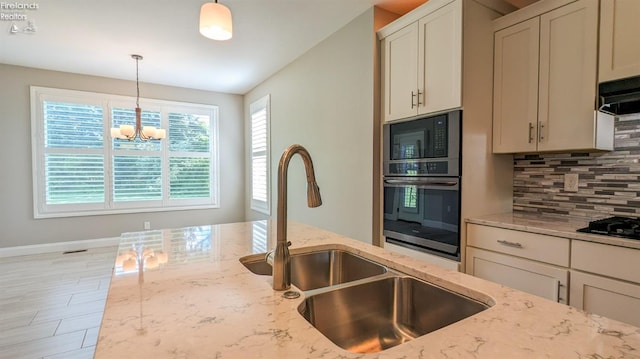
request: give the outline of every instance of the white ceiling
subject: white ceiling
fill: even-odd
[[[398,14],[405,13],[426,0],[218,0],[232,10],[234,32],[232,40],[224,42],[209,40],[198,33],[199,9],[204,0],[57,0],[25,1],[16,4],[38,4],[36,10],[14,10],[0,9],[0,15],[26,16],[36,27],[36,32],[29,34],[22,32],[11,34],[9,30],[14,23],[22,31],[29,21],[19,19],[15,21],[0,20],[0,31],[0,63],[131,80],[135,80],[135,62],[129,55],[135,53],[145,57],[140,63],[140,81],[228,93],[244,94],[372,6],[379,5]]]

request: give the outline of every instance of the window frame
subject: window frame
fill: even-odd
[[[92,92],[60,89],[35,86],[30,86],[31,115],[32,169],[34,219],[132,213],[155,212],[197,209],[220,208],[219,201],[220,191],[218,106],[212,105],[140,98],[140,107],[145,111],[161,111],[161,127],[168,129],[169,113],[184,113],[208,115],[210,119],[209,137],[211,146],[207,156],[210,160],[209,176],[210,184],[210,194],[208,198],[192,199],[169,199],[169,160],[173,157],[169,149],[169,138],[161,140],[160,151],[131,151],[137,154],[155,152],[161,157],[162,199],[150,201],[122,201],[114,202],[113,191],[113,166],[114,156],[127,152],[114,148],[110,133],[112,125],[112,112],[114,108],[135,108],[135,97],[124,96]],[[44,101],[73,103],[83,105],[100,106],[102,110],[103,140],[103,148],[92,151],[104,157],[104,201],[100,203],[46,204],[45,155],[51,152],[45,148],[45,131]],[[78,149],[77,153],[88,153],[87,149]],[[64,153],[70,152],[64,149]]]
[[[249,159],[250,185],[250,208],[255,211],[262,213],[269,216],[271,212],[271,151],[270,124],[271,122],[270,93],[250,103],[249,108],[249,148],[248,155]],[[266,112],[265,116],[266,138],[266,148],[265,152],[266,158],[265,175],[266,197],[266,201],[262,201],[258,199],[254,198],[254,174],[253,127],[253,115],[263,110]]]

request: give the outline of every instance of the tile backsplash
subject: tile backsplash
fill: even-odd
[[[542,215],[555,215],[586,218],[590,220],[616,215],[630,217],[640,217],[640,120],[620,121],[616,120],[615,129],[614,151],[608,152],[587,153],[519,154],[514,155],[514,188],[513,211],[523,213],[538,213]],[[564,176],[568,173],[578,173],[578,192],[569,192],[564,190]]]

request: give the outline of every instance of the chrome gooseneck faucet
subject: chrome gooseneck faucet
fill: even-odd
[[[290,160],[295,154],[299,154],[302,158],[305,168],[307,180],[307,201],[309,207],[319,207],[322,203],[319,188],[316,182],[312,159],[306,149],[297,143],[286,148],[280,159],[278,169],[278,191],[277,214],[277,241],[273,257],[273,289],[278,291],[290,289],[291,283],[291,262],[288,248],[291,243],[287,239],[287,173]]]

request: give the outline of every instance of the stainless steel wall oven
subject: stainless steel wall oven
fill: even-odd
[[[460,219],[461,129],[462,111],[458,110],[437,115],[386,124],[383,131],[384,141],[383,165],[384,169],[384,232],[385,240],[390,243],[456,260],[460,260]]]

